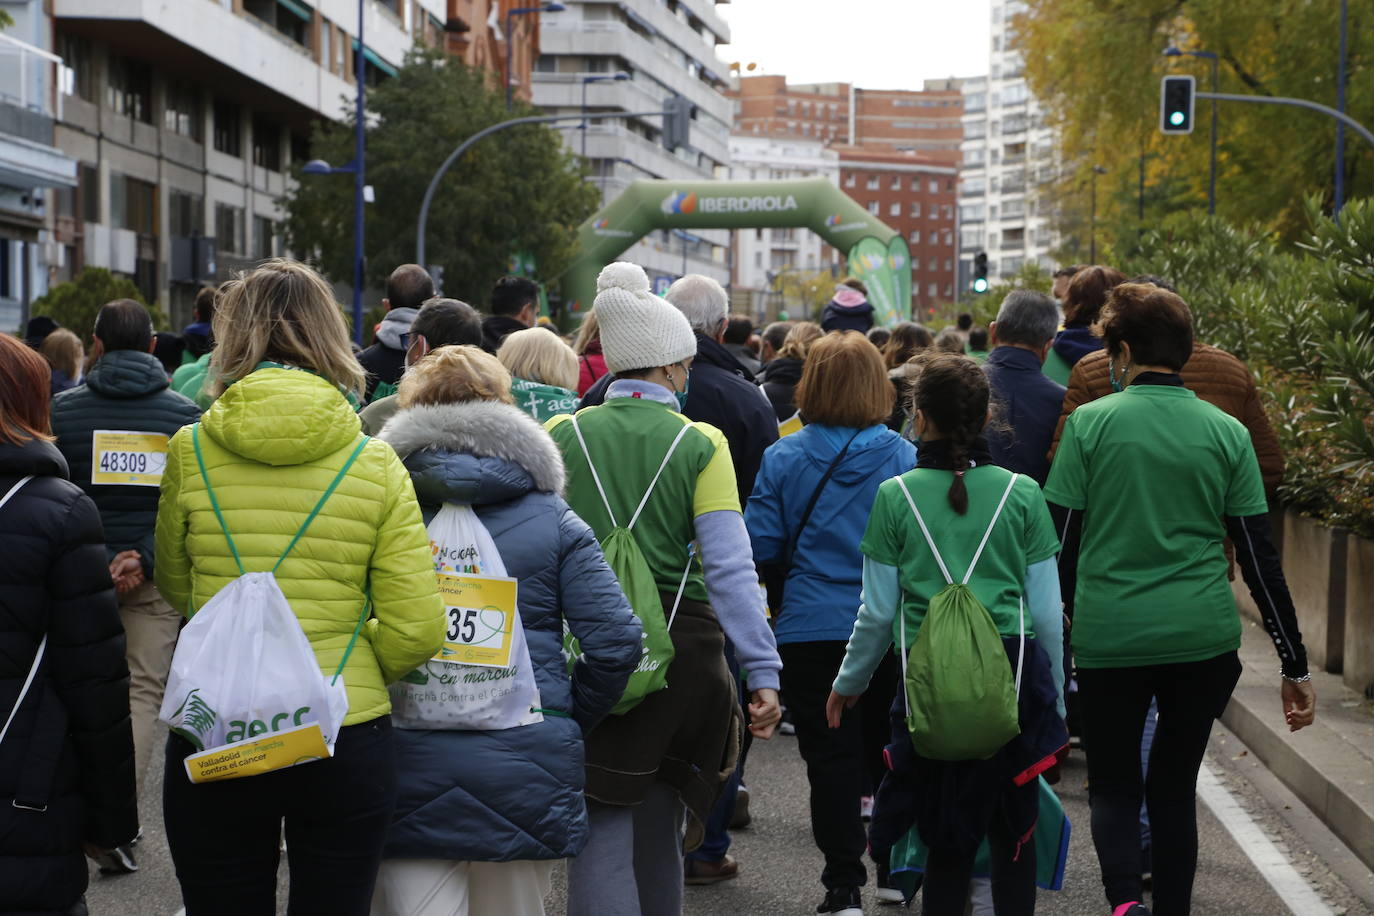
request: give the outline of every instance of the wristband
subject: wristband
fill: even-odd
[[[1310,682],[1313,679],[1310,673],[1304,674],[1300,676],[1291,676],[1281,673],[1282,679],[1291,683],[1297,684]]]

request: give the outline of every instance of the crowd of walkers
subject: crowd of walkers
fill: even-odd
[[[1164,279],[1081,265],[1058,271],[1053,295],[1013,290],[985,329],[966,316],[937,334],[911,321],[879,329],[861,281],[840,284],[819,319],[756,328],[712,278],[688,274],[659,297],[638,265],[618,261],[601,271],[593,308],[567,341],[542,317],[538,285],[504,277],[481,310],[441,295],[417,264],[392,272],[371,347],[355,348],[330,286],[306,264],[278,258],[197,297],[193,323],[177,336],[156,333],[147,308],[127,299],[104,304],[90,329],[34,319],[24,339],[0,334],[0,794],[0,914],[83,914],[89,857],[104,876],[138,871],[139,795],[156,751],[162,759],[162,818],[187,916],[274,914],[281,856],[289,861],[289,912],[398,916],[544,913],[557,861],[566,860],[569,916],[680,914],[685,888],[738,878],[729,831],[749,822],[749,744],[792,733],[806,767],[812,834],[823,859],[817,913],[861,916],[870,878],[881,903],[921,902],[925,914],[1033,914],[1038,887],[1057,887],[1058,770],[1080,734],[1107,914],[1188,914],[1197,864],[1196,781],[1210,732],[1239,679],[1241,628],[1229,580],[1238,566],[1278,654],[1280,695],[1291,730],[1312,724],[1316,695],[1266,513],[1284,466],[1249,373],[1235,357],[1195,339],[1190,309]]]

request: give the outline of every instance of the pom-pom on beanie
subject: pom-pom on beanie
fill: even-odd
[[[605,267],[598,276],[594,307],[600,327],[600,341],[607,368],[611,373],[673,365],[697,353],[696,338],[685,316],[673,306],[651,292],[648,278],[641,266],[628,262],[614,262]]]

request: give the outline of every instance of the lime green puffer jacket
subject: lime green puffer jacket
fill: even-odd
[[[334,674],[365,604],[365,590],[370,583],[373,610],[342,673],[350,702],[345,725],[367,722],[391,711],[386,686],[437,653],[446,633],[446,616],[438,594],[428,538],[408,473],[389,445],[370,440],[276,575],[314,650],[323,673]],[[255,371],[229,388],[202,417],[199,439],[214,493],[247,571],[269,571],[358,443],[360,421],[342,394],[328,382],[303,370],[272,368]],[[156,582],[166,600],[189,615],[239,575],[238,569],[213,509],[195,457],[190,426],[171,438],[156,524]]]

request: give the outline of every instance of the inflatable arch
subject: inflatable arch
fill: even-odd
[[[583,315],[594,299],[598,271],[649,232],[662,229],[720,229],[794,227],[811,229],[847,258],[849,274],[865,281],[878,324],[890,325],[910,318],[912,281],[909,250],[903,237],[822,177],[782,181],[696,181],[638,180],[579,227],[580,254],[561,276],[564,298],[574,316]]]

